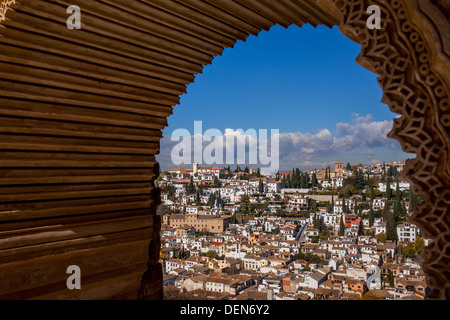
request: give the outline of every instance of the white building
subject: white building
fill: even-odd
[[[281,190],[282,186],[281,182],[275,181],[270,181],[266,183],[268,192],[273,193],[277,193]]]
[[[416,226],[412,224],[404,223],[397,226],[397,230],[398,238],[400,242],[414,242],[416,239],[418,234],[418,230]]]
[[[327,279],[327,275],[320,272],[316,272],[316,273],[310,275],[305,278],[304,285],[310,288],[317,289],[318,289],[321,284]]]
[[[335,177],[334,179],[333,177],[331,183],[333,187],[341,187],[343,186],[343,182],[344,178],[342,177]]]
[[[299,229],[298,225],[291,223],[288,224],[280,228],[280,233],[284,236],[285,240],[295,240],[296,237],[299,231]]]
[[[410,184],[409,182],[405,182],[401,181],[403,182],[399,182],[399,190],[402,191],[402,192],[407,191],[410,189]],[[387,187],[386,183],[379,183],[378,186],[378,190],[381,192],[386,192],[386,187]],[[390,184],[391,191],[392,190],[396,190],[397,186],[397,184],[398,183],[394,182]]]
[[[321,214],[320,217],[321,219],[322,217],[326,226],[333,226],[338,223],[339,223],[339,219],[338,215],[334,214],[335,213],[331,214],[327,213],[325,214]]]
[[[293,197],[289,199],[288,204],[289,209],[298,211],[303,209],[307,209],[308,208],[310,199],[307,197],[296,195],[293,196]]]
[[[385,205],[385,199],[381,198],[374,198],[373,201],[373,209],[376,210],[384,209]]]
[[[386,222],[380,222],[375,224],[375,235],[386,233]]]
[[[306,227],[305,231],[304,232],[305,239],[308,241],[312,241],[312,239],[319,236],[319,230],[312,227]]]
[[[257,271],[261,268],[265,266],[269,265],[269,261],[265,258],[257,256],[252,255],[248,255],[243,258],[244,268],[244,269],[248,270]]]
[[[199,212],[198,207],[196,206],[186,206],[186,213],[189,214],[198,214]]]

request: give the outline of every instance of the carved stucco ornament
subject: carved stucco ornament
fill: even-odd
[[[423,236],[433,242],[426,249],[421,262],[426,275],[428,285],[432,288],[429,298],[450,299],[450,211],[450,169],[449,154],[450,136],[449,79],[445,78],[450,72],[448,56],[440,50],[446,46],[446,36],[449,32],[448,24],[441,12],[421,12],[427,9],[422,1],[372,1],[338,0],[334,3],[340,8],[342,16],[340,31],[363,46],[356,62],[380,76],[378,80],[384,94],[382,101],[388,105],[392,111],[400,115],[394,122],[394,127],[388,136],[399,141],[404,151],[416,154],[416,159],[407,161],[403,176],[412,182],[413,190],[416,194],[424,195],[426,199],[424,204],[415,208],[409,221],[418,225]],[[383,26],[381,30],[369,30],[366,26],[367,14],[364,9],[372,3],[381,7]],[[441,30],[430,29],[437,25]]]
[[[6,13],[10,6],[14,4],[15,2],[15,0],[2,0],[0,3],[0,22],[5,20],[6,18]]]

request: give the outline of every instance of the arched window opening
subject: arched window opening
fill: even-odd
[[[386,137],[392,128],[395,115],[380,101],[382,93],[376,83],[376,76],[354,62],[361,47],[342,35],[337,28],[313,27],[307,25],[302,28],[292,26],[286,30],[279,26],[228,49],[199,75],[175,108],[161,142],[161,153],[158,158],[162,173],[157,183],[162,189],[162,204],[158,210],[162,217],[161,252],[164,268],[165,298],[170,299],[215,299],[257,296],[261,298],[292,299],[300,295],[307,299],[324,298],[352,299],[403,298],[424,298],[427,290],[423,272],[416,258],[421,254],[426,243],[417,227],[407,221],[414,205],[419,205],[424,199],[414,195],[402,172],[406,159],[414,156],[402,151],[398,142]],[[276,169],[260,161],[258,135],[259,128],[279,130],[275,133],[277,150],[270,150],[278,157]],[[244,135],[253,131],[245,145],[245,157],[239,158],[237,145],[230,148],[228,137]],[[212,130],[216,131],[213,140],[207,134]],[[253,154],[258,154],[256,162],[251,162]],[[211,146],[218,142],[221,150]],[[252,138],[257,146],[252,151]],[[240,283],[238,289],[230,283]]]

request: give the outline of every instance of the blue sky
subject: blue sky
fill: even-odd
[[[396,115],[390,111],[387,105],[381,103],[382,92],[376,81],[377,76],[357,64],[355,60],[361,47],[342,35],[336,27],[332,29],[320,26],[316,28],[307,25],[301,28],[292,26],[287,29],[277,25],[268,32],[262,31],[258,37],[250,36],[246,42],[238,42],[234,48],[226,49],[222,56],[216,57],[211,65],[205,66],[203,74],[197,75],[194,83],[190,85],[169,120],[169,126],[164,131],[166,139],[162,141],[162,151],[158,158],[163,169],[171,168],[169,151],[172,144],[168,142],[173,129],[184,128],[193,132],[194,121],[203,121],[203,129],[216,128],[223,132],[227,129],[279,129],[282,137],[280,144],[280,171],[295,167],[306,169],[317,168],[337,160],[353,163],[362,162],[366,164],[377,161],[402,160],[412,156],[402,152],[398,142],[385,138],[385,134],[390,130],[392,120]]]

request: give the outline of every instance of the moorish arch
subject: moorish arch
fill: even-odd
[[[405,152],[417,154],[417,158],[408,161],[405,172],[416,193],[426,196],[426,203],[415,210],[410,220],[419,225],[424,236],[433,240],[422,260],[432,298],[450,299],[450,163],[449,159],[450,33],[449,23],[450,0],[247,0],[51,0],[0,0],[0,299],[162,299],[162,269],[158,262],[160,218],[155,213],[160,201],[159,191],[153,184],[160,171],[155,156],[159,151],[159,141],[168,116],[197,74],[226,48],[275,25],[338,25],[342,33],[362,46],[357,63],[379,75],[379,83],[384,92],[383,101],[399,115],[389,136],[398,140]],[[68,290],[66,285],[68,265],[78,265],[82,271],[82,290]],[[68,5],[78,5],[82,12],[82,29],[69,30],[66,25]],[[379,5],[382,13],[382,29],[369,30],[366,26],[369,5]]]

